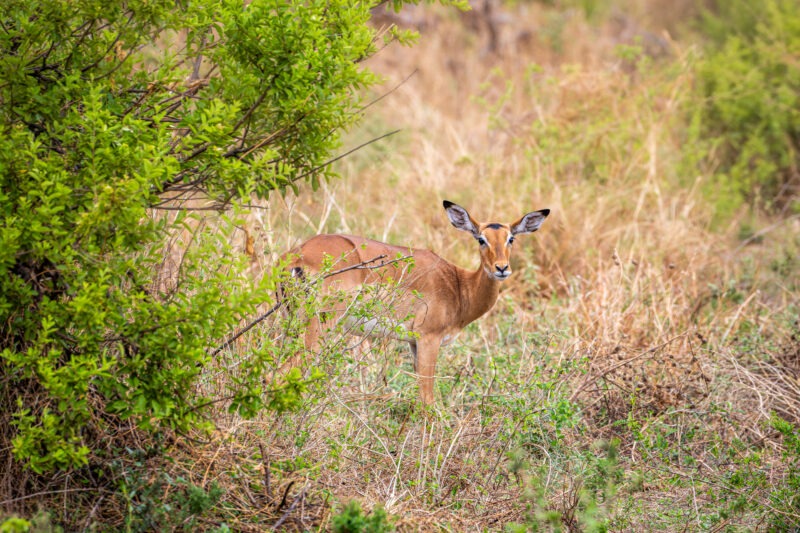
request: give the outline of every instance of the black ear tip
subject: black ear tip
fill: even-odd
[[[444,200],[443,202],[443,206],[445,209],[449,209],[451,206],[455,205],[454,203],[447,200]]]
[[[545,217],[549,216],[550,212],[550,209],[544,209],[540,211],[544,217]]]

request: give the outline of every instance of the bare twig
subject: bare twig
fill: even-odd
[[[417,74],[418,69],[415,70],[391,89],[390,90],[361,107],[359,111],[362,112],[380,101],[393,93],[410,80],[413,76]]]
[[[288,517],[297,505],[298,502],[305,500],[306,490],[305,486],[302,491],[296,496],[291,505],[276,523],[270,528],[274,531],[278,529]],[[280,502],[283,504],[285,501],[286,493],[284,496],[284,501]],[[287,492],[288,494],[288,487]]]
[[[265,451],[263,444],[259,442],[259,446],[261,453],[262,462],[264,470],[264,474],[265,486],[264,485],[265,494],[268,500],[272,500],[271,487],[271,467],[269,459]]]
[[[293,480],[294,481],[290,481],[285,490],[282,498],[278,505],[276,507],[276,511],[278,511],[283,508],[286,502],[288,494],[292,486],[294,485],[295,481]]]
[[[49,491],[43,491],[18,497],[0,501],[0,505],[6,505],[32,498],[51,495],[81,492],[88,492],[101,491],[104,489],[92,488],[69,488],[65,489]]]
[[[321,277],[324,279],[352,270],[363,269],[372,270],[382,268],[391,264],[411,259],[411,255],[402,256],[388,261],[381,261],[387,257],[385,253],[372,259],[334,271],[325,274]],[[380,264],[374,265],[371,264],[381,260]]]
[[[739,246],[732,252],[732,256],[737,256],[741,250],[752,242],[757,240],[766,234],[779,227],[793,220],[800,218],[800,214],[794,214],[794,215],[784,218],[773,224],[755,233],[741,242]]]

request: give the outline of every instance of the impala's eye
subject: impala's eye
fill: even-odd
[[[487,245],[487,241],[486,240],[483,236],[480,236],[476,238],[480,246],[485,246]]]
[[[514,241],[514,236],[510,236],[508,239],[507,243],[508,245],[512,245]]]

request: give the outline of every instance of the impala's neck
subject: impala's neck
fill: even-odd
[[[477,271],[471,272],[463,269],[459,271],[461,299],[460,311],[462,327],[472,322],[486,313],[494,306],[499,294],[500,282],[489,278],[482,264]]]

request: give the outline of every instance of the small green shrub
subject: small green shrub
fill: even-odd
[[[112,420],[130,420],[143,431],[200,427],[209,399],[195,394],[193,387],[214,346],[260,303],[270,302],[275,283],[268,275],[259,286],[239,274],[246,261],[230,246],[238,213],[208,225],[181,212],[176,216],[153,214],[159,208],[180,209],[184,198],[201,196],[220,210],[294,185],[299,180],[325,177],[324,162],[338,145],[338,132],[359,119],[357,89],[372,84],[377,77],[358,63],[374,51],[368,4],[258,0],[243,7],[240,2],[199,2],[178,6],[169,1],[111,3],[93,0],[75,5],[11,0],[2,4],[0,42],[0,323],[0,379],[6,387],[25,392],[0,409],[13,414],[13,442],[0,445],[12,449],[15,458],[37,472],[83,466]],[[241,383],[234,397],[251,399],[262,397],[255,380]],[[179,255],[175,273],[163,271]],[[182,232],[192,237],[175,241]]]
[[[619,465],[619,440],[597,441],[591,449],[582,453],[558,447],[550,451],[556,464],[548,466],[541,465],[530,468],[522,461],[512,461],[512,471],[526,478],[526,487],[522,497],[527,506],[526,522],[506,525],[507,532],[526,531],[570,531],[574,530],[598,532],[611,530],[615,500],[623,481],[623,472]],[[555,472],[559,480],[554,486],[551,479]],[[560,498],[554,498],[554,492],[560,493]]]
[[[32,526],[30,521],[16,517],[12,517],[3,520],[0,524],[0,533],[26,533],[30,530]]]
[[[396,530],[392,524],[388,514],[382,507],[376,507],[371,513],[364,513],[359,502],[354,500],[346,505],[339,513],[332,518],[332,529],[334,533],[377,533],[390,532]]]
[[[153,479],[152,474],[148,473],[146,478],[140,477],[138,471],[129,471],[119,488],[125,500],[126,506],[125,527],[127,531],[137,531],[192,530],[199,517],[217,505],[224,492],[215,482],[207,488],[199,487],[180,478],[172,478],[165,474],[158,475]]]
[[[770,498],[773,507],[771,513],[771,528],[778,531],[796,530],[800,525],[797,517],[800,516],[800,428],[778,416],[773,414],[770,425],[781,434],[784,440],[783,458],[788,467],[784,483],[772,491]]]

